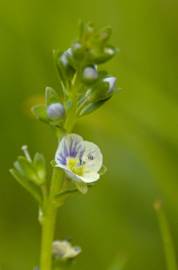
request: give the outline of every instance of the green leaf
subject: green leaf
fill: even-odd
[[[63,52],[57,51],[54,52],[54,57],[57,69],[61,80],[64,86],[63,88],[64,94],[67,94],[67,90],[71,83],[71,81],[75,73],[75,70],[73,66],[74,63],[72,62],[74,61],[73,57],[70,52],[69,49]]]
[[[14,168],[15,169],[10,169],[10,172],[13,177],[17,180],[17,182],[31,194],[40,205],[42,201],[42,199],[41,194],[39,190],[37,188],[33,183],[28,181],[29,180],[24,177],[22,177],[22,175]]]
[[[42,185],[42,182],[40,178],[38,176],[37,171],[36,173],[34,166],[33,168],[33,164],[26,160],[26,158],[22,156],[18,157],[18,162],[17,160],[14,164],[15,168],[19,171],[20,174],[30,180],[36,184],[40,185],[41,183]]]
[[[59,97],[56,91],[51,87],[46,87],[45,92],[46,106],[50,106],[48,105],[55,103],[59,103]]]
[[[39,178],[40,180],[41,178],[42,183],[44,183],[46,179],[46,166],[45,159],[43,155],[39,153],[36,153],[33,160],[33,165],[36,171]]]
[[[48,118],[47,114],[46,107],[45,105],[37,105],[31,108],[32,112],[37,119],[45,122],[48,122]]]

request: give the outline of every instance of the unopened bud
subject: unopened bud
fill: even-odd
[[[49,105],[47,109],[47,113],[49,118],[52,120],[57,120],[61,118],[63,118],[63,117],[65,113],[64,106],[60,103],[54,103],[50,105]]]
[[[72,55],[72,51],[70,47],[69,49],[64,52],[60,57],[60,60],[64,66],[67,66],[69,63],[69,59]]]
[[[88,82],[90,82],[95,81],[98,77],[98,73],[95,68],[91,67],[86,67],[83,72],[83,79]]]
[[[108,93],[110,93],[108,94],[112,93],[115,88],[117,78],[116,80],[116,77],[108,77],[103,80],[103,81],[108,83],[109,85]]]

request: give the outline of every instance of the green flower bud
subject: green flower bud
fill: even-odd
[[[55,103],[51,104],[49,107],[48,105],[47,112],[48,118],[52,120],[57,120],[63,118],[65,113],[64,106],[60,103]]]
[[[72,53],[75,59],[78,60],[82,60],[83,56],[84,58],[85,49],[83,45],[79,42],[75,42],[72,46]]]

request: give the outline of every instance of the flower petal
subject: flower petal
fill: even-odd
[[[84,141],[85,150],[82,159],[82,161],[85,162],[86,172],[87,173],[98,172],[102,166],[103,162],[103,156],[99,148],[96,144],[93,143],[88,141]]]
[[[69,157],[74,157],[79,156],[83,154],[84,148],[82,143],[83,139],[82,137],[76,134],[70,134],[63,137],[63,138],[60,142],[58,148],[56,152],[55,159],[56,164],[58,165],[63,164],[61,165],[66,165],[66,158]]]
[[[99,180],[100,176],[98,173],[86,173],[81,177],[80,178],[81,180],[86,183],[91,183],[96,181]]]

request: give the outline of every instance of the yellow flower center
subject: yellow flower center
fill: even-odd
[[[73,172],[73,173],[77,175],[82,176],[84,172],[84,166],[82,165],[80,165],[80,161],[79,159],[71,158],[71,157],[67,159],[67,168]]]

